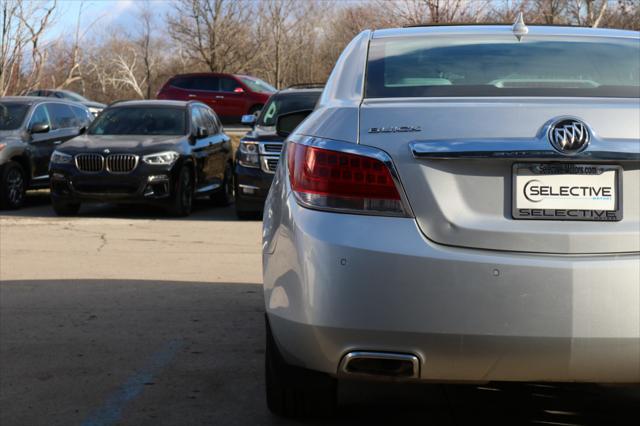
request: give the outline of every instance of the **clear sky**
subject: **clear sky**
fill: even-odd
[[[114,24],[121,25],[126,28],[135,22],[136,8],[145,0],[58,0],[55,25],[49,36],[56,37],[63,35],[72,35],[75,29],[79,11],[82,6],[82,15],[81,26],[89,38],[93,29],[108,27]],[[146,0],[150,2],[153,10],[160,15],[167,13],[171,8],[171,0]]]

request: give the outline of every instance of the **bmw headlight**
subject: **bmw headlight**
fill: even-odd
[[[56,150],[52,154],[50,160],[51,164],[69,164],[72,162],[73,156]]]
[[[260,168],[259,160],[258,147],[258,143],[250,141],[241,141],[239,146],[238,161],[241,166],[255,168]]]
[[[173,151],[167,151],[146,155],[142,157],[143,161],[148,164],[153,165],[170,165],[174,163],[180,156],[177,152]]]

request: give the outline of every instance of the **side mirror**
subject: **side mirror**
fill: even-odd
[[[314,110],[300,110],[280,115],[276,118],[276,133],[280,136],[285,138],[289,136],[301,122],[305,120]]]
[[[198,127],[196,130],[196,135],[195,133],[196,139],[201,139],[206,137],[209,136],[209,133],[207,128],[203,127]]]
[[[248,115],[243,115],[241,119],[241,123],[245,125],[251,125],[251,126],[255,124],[257,118],[255,114],[246,114]]]
[[[88,127],[84,126],[79,129],[79,135],[82,135],[86,133],[87,129],[87,128]]]
[[[30,133],[33,134],[46,133],[50,131],[50,127],[49,124],[42,122],[37,122],[39,123],[35,123],[31,126]]]

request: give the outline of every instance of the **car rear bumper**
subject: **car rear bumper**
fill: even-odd
[[[640,382],[640,254],[575,256],[531,254],[465,249],[434,244],[422,235],[413,219],[347,215],[313,211],[299,207],[290,196],[282,216],[286,222],[275,233],[275,251],[264,255],[265,304],[274,336],[288,363],[336,375],[343,355],[353,351],[381,351],[416,355],[420,361],[419,379],[435,381],[487,381],[502,380],[537,381]]]

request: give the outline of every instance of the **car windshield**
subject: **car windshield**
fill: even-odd
[[[76,93],[72,92],[68,92],[64,91],[66,92],[60,92],[63,98],[74,101],[79,102],[87,102],[88,100],[82,96]]]
[[[17,103],[0,103],[0,131],[15,130],[21,126],[29,109],[29,105]]]
[[[272,86],[264,81],[257,78],[251,77],[243,76],[239,77],[242,82],[248,86],[252,91],[262,93],[273,93],[278,90]]]
[[[88,131],[89,134],[98,135],[184,135],[187,133],[186,128],[186,109],[177,107],[132,107],[116,107],[103,111],[93,123]]]
[[[295,93],[278,95],[271,98],[263,109],[257,123],[258,125],[267,127],[276,125],[276,120],[279,115],[301,110],[309,110],[313,109],[321,93],[320,90],[316,92]]]
[[[497,96],[640,97],[640,44],[638,39],[626,38],[525,36],[520,42],[515,36],[477,36],[468,36],[383,38],[372,40],[367,72],[366,93],[367,98],[416,97]]]

